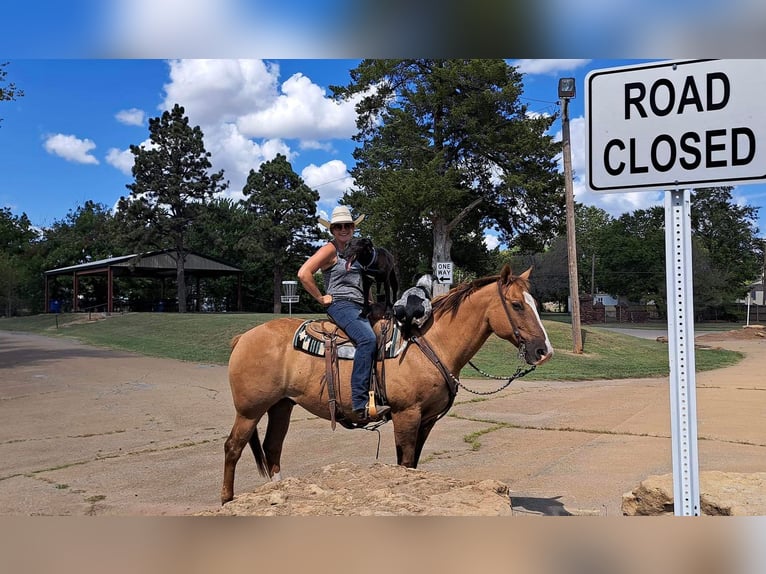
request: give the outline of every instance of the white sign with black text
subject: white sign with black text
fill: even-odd
[[[687,61],[670,61],[593,71],[586,76],[585,89],[586,142],[588,185],[594,191],[627,191],[683,188],[744,183],[759,183],[766,180],[766,118],[763,101],[766,96],[766,60],[691,60]]]
[[[452,284],[453,280],[453,262],[437,262],[436,278],[439,283]]]

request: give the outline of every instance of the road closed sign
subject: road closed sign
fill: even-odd
[[[591,190],[609,192],[684,188],[718,185],[729,185],[766,182],[766,115],[762,101],[766,95],[766,60],[692,60],[661,62],[637,66],[596,70],[588,74],[585,81],[587,181]]]

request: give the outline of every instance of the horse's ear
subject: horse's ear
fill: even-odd
[[[519,277],[524,280],[528,280],[531,274],[533,267],[534,266],[530,266],[527,270],[522,273]]]
[[[512,273],[510,265],[506,263],[501,270],[500,274],[500,278],[502,283],[508,283],[511,277],[512,277]]]

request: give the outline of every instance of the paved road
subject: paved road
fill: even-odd
[[[86,346],[70,340],[0,332],[0,515],[185,515],[218,507],[225,439],[233,419],[225,367],[145,357]],[[466,480],[497,479],[509,485],[518,510],[548,514],[620,514],[621,496],[649,475],[671,472],[669,396],[665,379],[572,382],[521,381],[481,402],[462,390],[449,416],[437,423],[425,448],[420,468]],[[740,365],[697,376],[701,469],[747,472],[763,471],[766,458],[766,394],[762,374],[766,369],[765,341],[733,343],[748,356]],[[329,424],[296,408],[282,458],[284,476],[300,476],[332,462],[349,461],[368,465],[376,461],[378,433],[340,429],[331,432]],[[247,451],[239,464],[235,492],[249,491],[264,483]],[[391,424],[381,427],[379,462],[396,463]],[[478,390],[492,390],[497,382],[464,381]]]

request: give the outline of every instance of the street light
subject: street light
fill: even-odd
[[[562,104],[562,135],[565,184],[568,261],[569,285],[571,304],[571,315],[573,346],[573,352],[580,355],[583,351],[582,336],[580,317],[579,288],[575,232],[575,224],[570,135],[568,107],[569,100],[575,97],[576,89],[575,78],[559,78],[558,87],[558,96]]]

